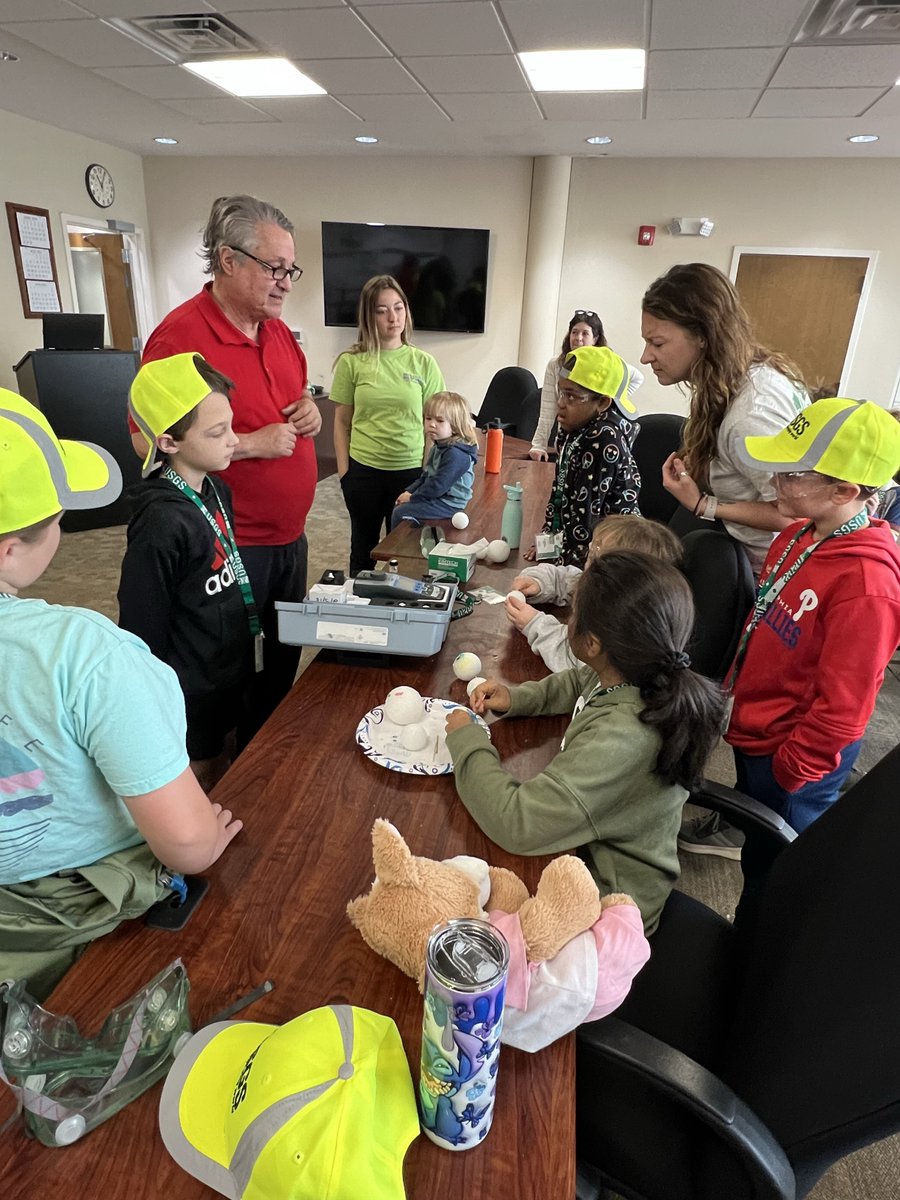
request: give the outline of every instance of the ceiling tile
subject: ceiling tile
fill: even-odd
[[[99,20],[67,20],[63,22],[39,21],[16,24],[11,22],[5,26],[7,31],[61,58],[82,67],[106,67],[140,65],[159,65],[164,59]]]
[[[900,87],[895,86],[866,112],[866,116],[885,118],[900,117]]]
[[[781,52],[775,48],[739,50],[689,50],[655,51],[649,55],[648,87],[659,90],[672,89],[701,89],[760,88],[766,85]]]
[[[342,59],[295,60],[299,68],[332,95],[340,93],[346,95],[385,93],[389,94],[418,93],[422,90],[394,58],[355,59]]]
[[[275,120],[270,115],[235,97],[224,96],[221,98],[166,101],[167,106],[203,124],[216,124],[228,122],[238,124],[255,123]]]
[[[436,0],[425,3],[407,3],[367,6],[362,14],[398,57],[504,53],[509,50],[508,43],[491,5],[478,0]]]
[[[751,47],[780,46],[789,39],[794,28],[809,6],[809,0],[716,0],[712,3],[695,0],[653,0],[650,49],[695,49],[725,47]]]
[[[540,93],[539,101],[549,119],[555,121],[589,121],[640,120],[642,113],[642,93],[638,92],[614,93]]]
[[[355,96],[349,95],[336,97],[370,124],[385,121],[395,124],[427,122],[448,125],[448,119],[430,98],[426,94],[389,96],[381,95]],[[373,130],[376,136],[379,131]]]
[[[300,124],[314,134],[331,130],[351,134],[360,132],[361,120],[331,97],[314,96],[310,97],[256,99],[254,105],[280,122],[291,124]]]
[[[175,65],[153,67],[127,67],[98,69],[95,73],[137,93],[155,99],[217,98],[221,95],[220,90],[205,82],[194,74]]]
[[[215,5],[204,0],[138,0],[84,0],[81,6],[98,17],[117,17],[129,19],[147,16],[200,14],[215,11]]]
[[[554,4],[543,0],[502,0],[501,11],[511,33],[517,51],[552,50],[558,49],[620,47],[643,48],[645,44],[643,6],[638,0],[555,0]]]
[[[829,117],[856,116],[874,102],[882,93],[882,88],[805,88],[783,89],[769,88],[763,94],[754,112],[754,117]]]
[[[228,17],[255,40],[267,45],[273,51],[295,58],[313,59],[330,58],[382,57],[390,55],[349,8],[307,8],[302,10],[266,11],[251,12],[247,11],[232,12]]]
[[[277,7],[277,0],[219,0],[215,4],[216,11],[226,14],[236,25],[235,14],[246,11],[272,10]],[[285,4],[290,4],[291,9],[332,8],[345,7],[345,0],[281,0]]]
[[[461,93],[485,91],[500,93],[526,92],[528,88],[514,54],[499,55],[411,57],[404,58],[404,63],[429,91],[436,93]]]
[[[530,122],[539,122],[543,119],[532,95],[528,94],[483,94],[473,93],[462,95],[455,93],[435,96],[455,121],[496,122],[507,125],[511,123],[518,125]]]
[[[85,12],[64,0],[0,0],[0,23],[51,20],[84,19]]]
[[[666,120],[691,119],[733,119],[749,117],[760,93],[758,88],[748,89],[673,90],[648,92],[647,118]]]
[[[772,87],[819,87],[825,84],[832,87],[892,86],[900,75],[900,45],[882,46],[845,46],[793,47],[788,50],[771,82]]]

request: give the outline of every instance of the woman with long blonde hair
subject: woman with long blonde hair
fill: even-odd
[[[351,522],[350,574],[354,575],[374,565],[370,552],[380,539],[383,524],[389,526],[395,499],[420,476],[424,454],[424,405],[429,396],[444,390],[444,381],[434,357],[411,344],[412,323],[408,302],[399,283],[391,276],[383,275],[370,278],[360,291],[357,341],[337,359],[329,397],[335,404],[334,441],[340,483]]]
[[[663,485],[686,509],[707,520],[721,519],[729,533],[743,545],[757,574],[774,535],[790,522],[778,513],[769,473],[755,468],[742,454],[744,437],[779,433],[810,400],[798,368],[784,356],[760,346],[755,340],[750,321],[730,280],[719,270],[703,262],[675,266],[649,286],[642,301],[642,335],[646,346],[640,362],[651,367],[660,385],[687,384],[691,405],[680,451],[668,457],[663,467]]]

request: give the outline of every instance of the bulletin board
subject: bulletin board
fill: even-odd
[[[46,312],[61,312],[59,285],[53,245],[49,210],[7,202],[6,208],[23,309],[26,318],[39,318]]]

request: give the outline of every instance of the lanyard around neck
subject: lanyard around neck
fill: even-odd
[[[583,430],[579,430],[568,437],[560,453],[557,466],[556,478],[551,501],[553,512],[551,530],[555,531],[561,528],[561,513],[567,479],[572,456],[580,442]]]
[[[803,549],[791,566],[781,576],[779,573],[800,539],[814,528],[812,521],[805,525],[790,539],[783,552],[765,580],[761,580],[751,616],[742,635],[731,670],[725,684],[726,692],[732,688],[744,658],[751,635],[782,591],[815,550],[830,538],[844,536],[865,527],[868,522],[868,513],[864,509],[820,540]]]
[[[211,527],[216,544],[232,571],[245,605],[251,636],[255,637],[261,632],[261,625],[248,574],[240,556],[230,521],[212,480],[208,478],[209,485],[215,497],[217,506],[225,526],[225,533],[221,528],[201,497],[177,472],[167,465],[161,473],[161,477],[171,483],[198,508]]]

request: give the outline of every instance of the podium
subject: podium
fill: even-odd
[[[121,468],[123,479],[123,492],[117,500],[103,508],[67,512],[62,519],[62,529],[68,532],[126,524],[130,518],[130,505],[126,498],[127,489],[140,481],[141,462],[132,447],[127,420],[127,402],[129,389],[139,367],[139,356],[136,352],[116,350],[35,350],[26,354],[14,367],[20,394],[41,409],[59,437],[95,443],[109,452]]]

